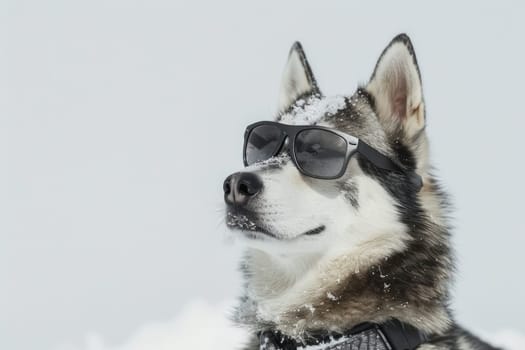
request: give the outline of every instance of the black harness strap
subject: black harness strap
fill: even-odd
[[[325,335],[312,338],[305,342],[299,342],[277,331],[266,331],[260,333],[260,350],[296,350],[300,348],[308,349],[308,346],[316,346],[316,349],[331,350],[352,350],[356,349],[361,350],[414,350],[420,345],[428,341],[428,337],[418,329],[410,325],[403,323],[398,320],[392,320],[379,325],[370,323],[365,323],[358,325],[353,328],[345,335],[337,334],[329,336]],[[324,343],[326,346],[322,347]]]
[[[418,329],[408,324],[400,322],[401,321],[395,319],[388,322],[384,323],[379,326],[385,335],[392,349],[397,350],[412,350],[416,348],[423,343],[428,342],[428,337],[422,332]]]

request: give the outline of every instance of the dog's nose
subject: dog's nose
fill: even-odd
[[[223,185],[224,195],[224,199],[227,204],[238,205],[245,205],[250,199],[254,197],[262,190],[263,184],[261,179],[255,174],[247,172],[239,172],[231,175],[226,178]]]

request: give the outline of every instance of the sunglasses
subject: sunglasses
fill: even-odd
[[[311,125],[304,126],[290,125],[269,121],[260,121],[246,127],[243,151],[244,166],[267,160],[281,152],[286,147],[293,162],[297,168],[303,175],[319,179],[338,179],[345,173],[349,160],[354,154],[359,153],[376,166],[385,170],[405,172],[400,165],[356,137],[347,134],[327,127]],[[421,178],[417,174],[410,172],[411,181],[415,180],[421,187]]]

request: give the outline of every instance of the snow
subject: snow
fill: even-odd
[[[214,305],[202,300],[197,300],[188,304],[174,319],[164,322],[155,322],[146,324],[141,327],[123,343],[119,345],[108,345],[101,336],[97,334],[87,335],[84,346],[65,345],[59,346],[54,350],[172,350],[181,349],[204,350],[231,350],[240,349],[248,338],[245,331],[233,325],[228,316],[232,310],[233,302],[225,302]],[[505,329],[494,332],[478,331],[474,332],[490,343],[508,350],[525,350],[525,335],[511,329]],[[315,350],[311,346],[308,350]]]
[[[501,330],[494,332],[477,332],[484,340],[489,342],[493,345],[500,347],[506,350],[521,350],[525,349],[525,335],[515,330],[508,329],[506,330]]]
[[[227,225],[230,226],[236,226],[243,229],[248,230],[253,230],[257,227],[256,226],[254,222],[248,219],[249,218],[245,215],[234,215],[230,213],[228,213]]]
[[[213,305],[202,300],[196,300],[186,305],[179,315],[170,321],[149,323],[142,326],[121,345],[108,345],[99,334],[93,333],[86,336],[85,345],[80,347],[68,344],[59,346],[55,350],[176,350],[181,349],[204,350],[227,350],[239,349],[247,339],[247,334],[239,328],[233,325],[228,316],[231,312],[233,303],[229,302]]]
[[[327,298],[333,301],[337,301],[338,299],[333,293],[329,292],[327,292]]]
[[[306,347],[299,347],[298,350],[322,350],[326,348],[328,346],[332,346],[332,347],[343,343],[349,339],[346,337],[342,337],[338,339],[333,339],[328,343],[326,343],[318,345],[314,345]]]
[[[332,116],[339,110],[344,108],[346,105],[346,100],[344,96],[319,97],[315,95],[310,97],[306,100],[302,99],[297,100],[290,113],[283,114],[280,121],[287,124],[300,125],[308,125],[316,123],[324,117]]]

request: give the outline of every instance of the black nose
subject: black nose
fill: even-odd
[[[262,181],[257,175],[247,172],[239,172],[231,175],[226,178],[223,185],[224,195],[224,199],[227,204],[238,205],[245,205],[249,200],[257,195],[261,191],[263,186]]]

